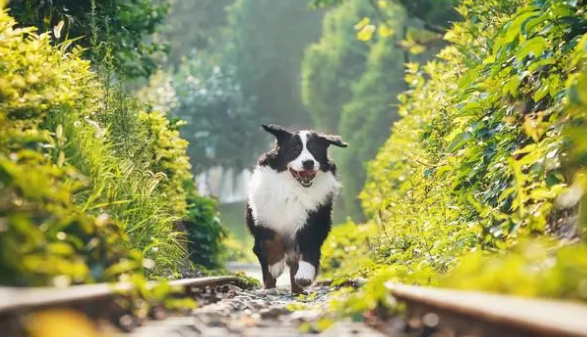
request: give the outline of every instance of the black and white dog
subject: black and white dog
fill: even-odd
[[[249,187],[246,215],[247,226],[255,239],[253,250],[260,262],[263,274],[264,285],[266,289],[275,287],[277,277],[281,275],[287,262],[290,269],[291,290],[295,293],[301,292],[315,280],[320,263],[321,247],[331,228],[331,218],[333,201],[338,192],[340,185],[336,177],[336,167],[327,154],[328,147],[332,144],[343,148],[348,145],[338,136],[326,135],[307,130],[292,132],[283,127],[274,125],[262,125],[265,130],[275,136],[276,144],[274,148],[260,157],[252,175]]]

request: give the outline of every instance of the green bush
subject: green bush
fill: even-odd
[[[374,158],[379,148],[390,135],[390,125],[398,118],[396,94],[401,92],[404,88],[401,78],[402,68],[402,52],[393,46],[389,40],[382,39],[372,46],[367,63],[367,68],[353,87],[351,100],[343,106],[338,131],[349,144],[357,144],[339,152],[337,157],[343,185],[343,197],[346,214],[357,216],[362,214],[358,195],[364,186],[366,178],[366,163]]]
[[[371,249],[377,242],[376,236],[380,233],[377,226],[371,225],[358,225],[352,222],[334,226],[322,248],[322,254],[320,270],[320,277],[326,279],[332,278],[335,282],[340,278],[344,278],[356,276],[352,274],[348,275],[349,271],[358,271],[356,267],[361,266],[366,267],[371,261]]]
[[[189,180],[186,184],[187,198],[188,205],[187,209],[188,213],[182,223],[185,227],[188,238],[189,259],[196,265],[211,269],[221,267],[221,259],[224,247],[222,243],[226,237],[227,233],[223,226],[221,226],[219,215],[215,201],[209,198],[199,196],[195,188],[193,181]]]
[[[518,244],[513,250],[489,256],[481,251],[470,254],[462,258],[457,268],[452,272],[440,278],[440,285],[459,289],[489,291],[529,297],[548,297],[587,300],[587,290],[585,286],[587,278],[587,245],[562,245],[552,240],[536,240]]]
[[[80,283],[128,278],[128,273],[148,271],[151,276],[164,276],[177,272],[183,263],[188,263],[184,235],[176,230],[176,223],[188,214],[184,182],[192,179],[186,151],[187,142],[180,138],[178,129],[181,123],[169,121],[162,113],[140,111],[140,104],[119,88],[105,87],[90,68],[89,62],[81,59],[79,47],[67,52],[69,43],[54,45],[48,34],[36,35],[33,28],[15,28],[16,23],[3,9],[0,13],[0,100],[0,284],[32,285]],[[206,249],[202,254],[214,253]]]
[[[319,41],[310,45],[306,48],[302,65],[302,96],[304,103],[307,107],[314,125],[318,128],[331,133],[337,132],[342,108],[349,100],[352,94],[352,86],[365,71],[369,49],[368,45],[354,38],[356,33],[352,26],[368,13],[369,5],[362,1],[352,0],[326,13],[323,20],[323,29],[322,36]]]
[[[101,88],[87,62],[77,58],[78,51],[68,55],[59,49],[52,47],[48,35],[36,36],[33,29],[14,29],[15,22],[2,10],[0,14],[0,53],[5,56],[0,61],[0,191],[0,216],[2,227],[0,234],[0,279],[3,284],[33,285],[87,282],[103,276],[109,267],[124,260],[131,261],[130,242],[122,224],[98,209],[93,212],[86,212],[92,206],[79,199],[84,190],[91,189],[91,178],[83,175],[71,162],[80,159],[71,156],[72,132],[75,128],[77,141],[95,142],[97,151],[105,151],[104,137],[99,129],[86,121],[98,107]],[[64,126],[59,122],[67,116],[71,122]]]
[[[372,282],[390,280],[407,283],[436,284],[451,287],[476,288],[522,294],[586,298],[581,286],[586,280],[584,272],[584,231],[577,227],[573,216],[576,211],[577,192],[567,187],[574,182],[580,190],[585,188],[582,169],[584,158],[585,93],[587,88],[584,68],[587,25],[584,3],[549,0],[531,1],[480,1],[465,0],[458,8],[465,21],[454,24],[445,37],[451,44],[425,65],[408,64],[405,80],[411,88],[399,97],[401,120],[393,124],[392,135],[369,166],[367,184],[361,195],[364,208],[371,221],[381,226],[378,244],[372,249],[371,263],[362,265],[361,274],[372,277]],[[528,255],[519,242],[549,237],[561,248],[541,250],[541,256]],[[523,273],[538,267],[534,281]],[[383,294],[372,294],[375,299]]]

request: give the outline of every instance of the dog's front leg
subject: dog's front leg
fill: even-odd
[[[296,234],[295,245],[298,249],[299,256],[297,269],[294,276],[294,280],[298,287],[304,288],[312,284],[316,278],[320,266],[321,248],[329,233],[331,226],[331,221],[332,203],[326,203],[310,214],[304,227]]]
[[[287,264],[289,268],[290,275],[290,279],[291,291],[294,294],[298,294],[303,293],[303,288],[299,285],[297,283],[295,279],[295,276],[297,272],[299,267],[299,263],[298,258],[297,256],[292,257],[294,258],[288,259]]]
[[[316,231],[302,231],[297,238],[297,244],[299,251],[298,259],[296,259],[294,276],[292,281],[295,281],[296,286],[302,289],[312,284],[316,278],[320,263],[321,251],[321,247],[324,240],[321,235],[317,235]],[[294,289],[298,292],[300,292],[299,289]],[[294,291],[293,286],[291,291]]]
[[[302,292],[299,290],[311,285],[314,281],[316,277],[319,266],[319,256],[320,254],[318,250],[318,256],[311,256],[307,255],[300,260],[297,264],[296,273],[295,271],[294,278],[295,284],[297,285],[296,292]],[[294,289],[292,286],[292,292]]]

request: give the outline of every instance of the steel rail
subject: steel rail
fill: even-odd
[[[119,294],[124,294],[133,290],[133,285],[129,283],[117,283],[115,284],[103,284],[79,285],[62,288],[46,287],[31,287],[27,288],[7,287],[0,287],[0,315],[33,310],[37,308],[41,308],[59,306],[91,301],[111,298]],[[216,277],[209,277],[173,280],[168,283],[173,287],[194,288],[201,288],[217,286],[229,284],[242,284],[244,281],[240,278],[233,276],[218,276]],[[148,287],[153,287],[155,283],[151,282]]]
[[[477,336],[528,336],[587,337],[587,306],[581,303],[541,299],[534,299],[470,291],[463,291],[426,287],[410,286],[388,283],[387,287],[398,301],[407,303],[408,315],[424,317],[428,314],[432,314],[432,321],[440,326],[444,325],[457,332],[457,335],[465,334]]]

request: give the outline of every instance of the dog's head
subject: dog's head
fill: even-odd
[[[276,147],[264,157],[263,162],[278,171],[283,171],[288,170],[291,174],[302,186],[307,187],[312,186],[313,181],[319,171],[328,172],[334,170],[334,165],[330,160],[328,156],[328,147],[331,145],[347,148],[348,144],[342,141],[340,137],[335,135],[327,135],[308,130],[296,131],[291,131],[283,127],[275,125],[262,125],[265,130],[275,136],[276,140]]]

